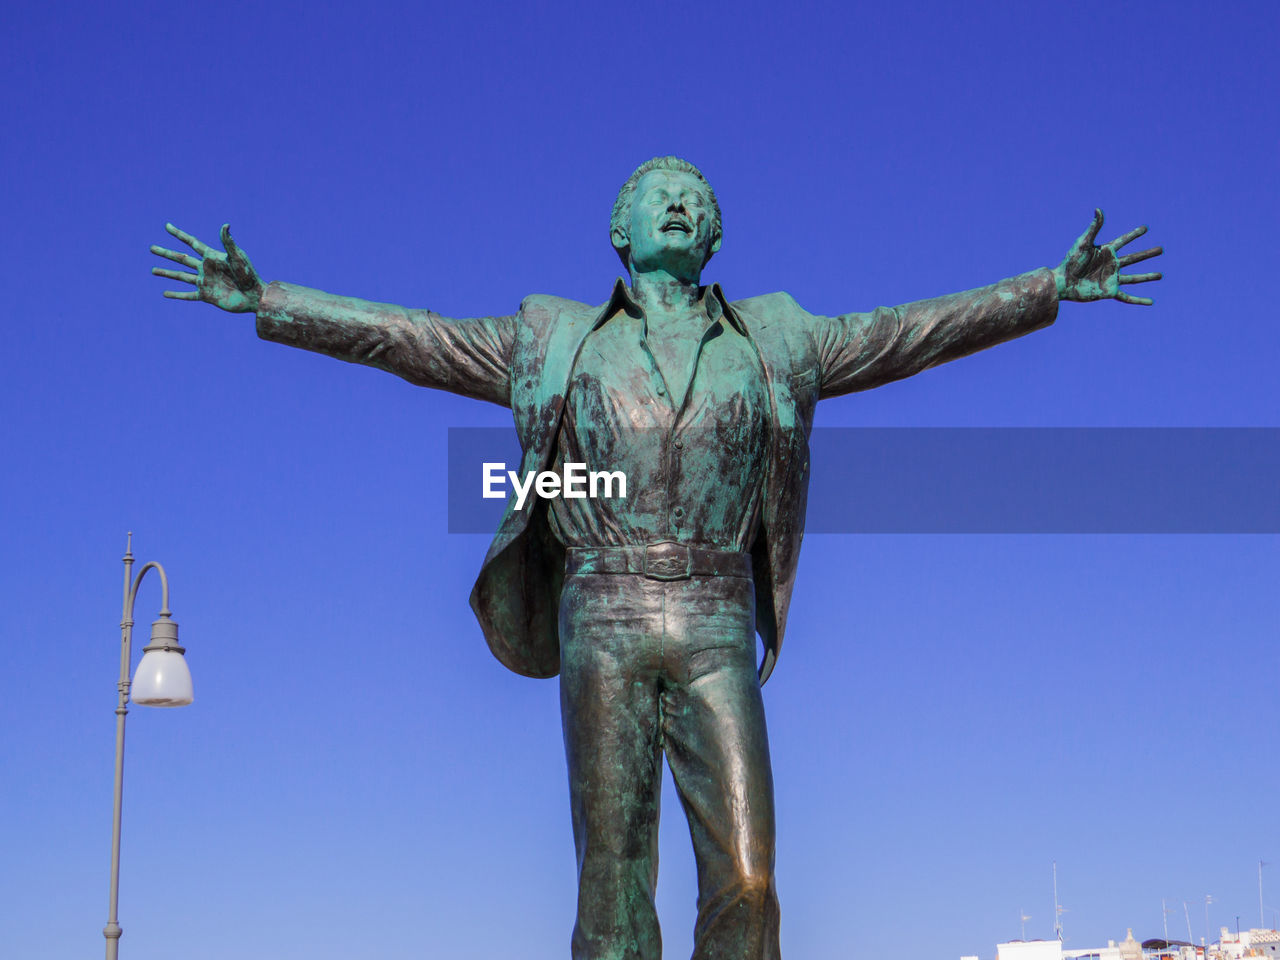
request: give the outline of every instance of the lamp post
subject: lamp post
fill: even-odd
[[[117,708],[113,827],[108,921],[104,931],[107,960],[116,960],[122,929],[117,921],[125,722],[131,687],[133,702],[147,706],[172,707],[189,705],[193,699],[190,673],[184,657],[185,649],[178,644],[177,623],[171,619],[167,575],[159,563],[149,562],[142,566],[135,580],[132,575],[133,558],[130,532],[124,561],[124,598],[121,625],[121,656]],[[151,637],[133,680],[129,678],[134,604],[139,586],[146,573],[153,568],[159,573],[162,591],[162,606],[158,618],[152,625]]]

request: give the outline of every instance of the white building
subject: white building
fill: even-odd
[[[1249,944],[1255,955],[1263,957],[1274,958],[1280,957],[1280,932],[1273,930],[1250,929],[1249,933],[1250,937]]]
[[[997,960],[1063,960],[1062,942],[1056,939],[1050,940],[1015,941],[997,944]]]
[[[1109,939],[1107,947],[1067,950],[1062,951],[1064,960],[1142,960],[1143,954],[1141,943],[1136,941],[1130,928],[1124,941],[1118,942]]]
[[[1226,927],[1220,927],[1220,939],[1215,954],[1225,960],[1239,960],[1244,957],[1280,958],[1280,931],[1255,928],[1242,932],[1238,935],[1229,932]]]

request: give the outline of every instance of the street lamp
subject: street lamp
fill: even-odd
[[[192,702],[192,681],[184,656],[185,649],[178,644],[177,623],[171,619],[167,577],[160,563],[149,562],[142,566],[135,580],[132,576],[131,532],[124,561],[124,600],[121,624],[121,653],[117,708],[113,830],[108,921],[104,931],[107,960],[116,960],[122,930],[117,921],[125,719],[132,685],[133,702],[141,705],[164,707],[186,706]],[[152,626],[151,637],[133,680],[129,679],[134,603],[139,585],[147,572],[154,568],[160,576],[162,592],[162,609]]]

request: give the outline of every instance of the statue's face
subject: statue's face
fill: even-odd
[[[629,232],[626,237],[614,237],[615,246],[629,245],[632,268],[639,272],[664,269],[678,276],[696,278],[709,256],[720,248],[720,236],[712,236],[712,210],[710,197],[704,184],[694,175],[680,171],[654,170],[644,175],[637,185],[631,209]]]

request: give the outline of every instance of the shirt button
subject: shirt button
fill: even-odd
[[[657,395],[661,397],[666,395],[666,391],[664,387],[658,386],[656,390]]]
[[[673,516],[678,519],[684,517],[684,510],[681,506],[676,506],[673,510]]]
[[[683,440],[677,439],[674,443],[675,449],[682,449],[684,445]]]

